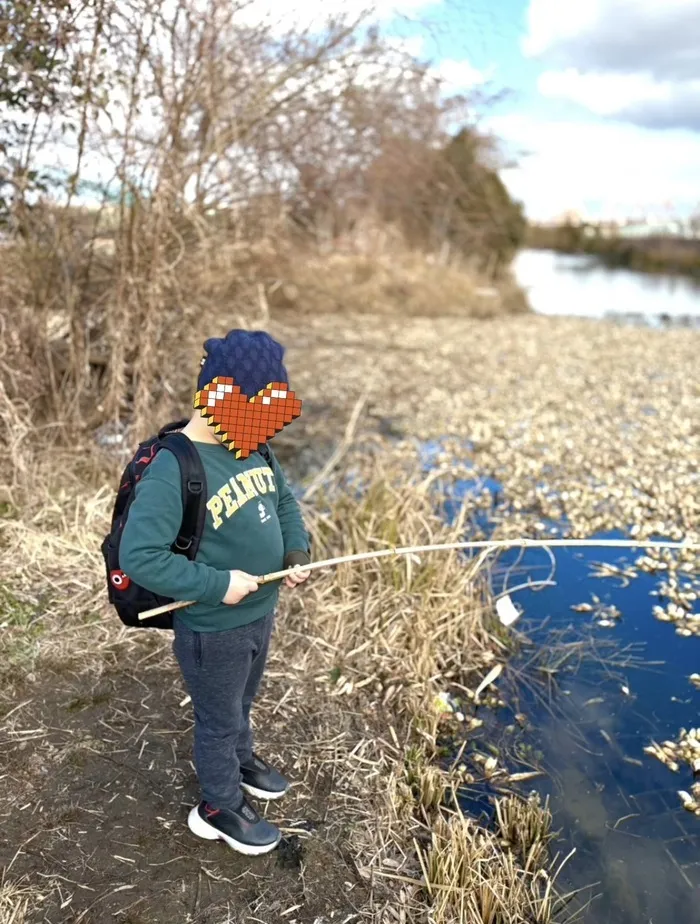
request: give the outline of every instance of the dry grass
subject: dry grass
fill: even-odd
[[[37,897],[36,892],[25,884],[8,880],[3,877],[0,881],[0,924],[26,924],[30,910],[34,909]]]
[[[552,817],[548,804],[541,806],[536,799],[525,800],[512,796],[496,802],[496,820],[498,833],[502,837],[504,845],[512,849],[526,869],[539,869],[546,861],[547,846],[554,837],[551,831]]]
[[[362,565],[341,565],[321,585],[329,584],[333,592],[332,606],[318,606],[317,624],[326,639],[338,652],[338,664],[346,683],[352,686],[375,676],[394,685],[390,699],[422,704],[434,697],[426,685],[440,676],[444,684],[467,668],[472,670],[491,660],[491,644],[483,615],[489,610],[471,568],[465,568],[458,552],[425,556],[418,564],[410,559],[382,559]],[[398,544],[458,541],[470,505],[450,528],[446,526],[435,511],[429,488],[435,477],[423,473],[415,450],[407,446],[392,450],[352,453],[318,502],[321,514],[312,522],[317,557],[348,554],[361,550],[386,548]]]
[[[526,310],[523,294],[509,278],[493,285],[465,263],[444,264],[429,255],[412,250],[399,238],[377,243],[369,252],[354,243],[345,250],[320,251],[318,247],[285,239],[237,242],[211,228],[204,239],[190,242],[187,251],[153,265],[145,259],[127,272],[117,253],[94,251],[95,242],[65,233],[44,252],[26,241],[4,247],[0,276],[0,300],[5,307],[0,326],[0,435],[12,448],[27,437],[29,420],[42,426],[48,439],[59,435],[58,427],[98,426],[118,420],[140,431],[157,425],[161,415],[174,416],[190,398],[204,340],[236,326],[268,326],[271,312],[299,326],[315,316],[360,314],[489,317]],[[150,254],[145,243],[131,247],[130,253]],[[143,229],[144,241],[157,232],[149,226]],[[169,356],[168,364],[158,363],[157,354]],[[209,328],[203,329],[201,319],[208,318]]]
[[[431,919],[437,924],[539,924],[553,921],[566,906],[566,901],[557,894],[555,883],[556,874],[543,867],[534,858],[546,842],[534,842],[529,858],[522,866],[514,853],[502,849],[496,839],[463,815],[457,814],[450,818],[439,817],[431,828],[431,848],[421,856],[427,888],[433,900]],[[535,806],[529,806],[529,825],[544,825],[543,820]]]
[[[435,509],[434,487],[474,473],[461,467],[465,434],[478,472],[499,475],[507,504],[499,534],[541,535],[540,519],[564,511],[579,534],[631,519],[643,535],[662,516],[664,532],[686,532],[696,519],[689,461],[698,437],[693,427],[692,337],[668,333],[661,355],[656,333],[527,318],[479,325],[454,319],[396,320],[368,316],[308,318],[302,327],[277,319],[271,327],[289,347],[293,382],[307,401],[307,414],[279,439],[279,451],[312,472],[346,425],[348,409],[369,388],[370,396],[352,445],[306,509],[319,557],[403,544],[452,541],[473,525],[480,506],[493,498],[469,496],[449,527]],[[553,892],[548,809],[518,802],[499,802],[494,830],[485,832],[454,812],[453,794],[467,780],[459,766],[441,771],[434,761],[446,717],[436,707],[436,694],[453,684],[471,691],[496,663],[507,663],[507,640],[495,619],[483,569],[455,554],[425,555],[422,561],[383,559],[319,574],[294,601],[285,599],[258,720],[273,756],[284,761],[298,785],[284,827],[298,833],[298,821],[317,809],[325,822],[324,835],[297,834],[317,862],[307,861],[304,900],[330,893],[343,874],[323,851],[349,851],[357,870],[359,914],[376,924],[400,921],[546,922],[569,918]],[[60,430],[45,430],[43,447],[16,403],[2,404],[10,439],[4,472],[0,548],[4,692],[55,667],[80,701],[90,702],[112,671],[149,697],[157,689],[173,709],[183,696],[170,659],[168,639],[157,633],[126,633],[105,608],[99,545],[110,511],[116,466],[90,445],[89,434],[76,433],[74,447]],[[48,719],[19,710],[8,716],[3,728],[8,747],[32,751],[39,763],[76,760],[93,753],[100,728],[60,735]],[[410,434],[459,436],[436,455],[437,470],[427,476],[412,441],[396,443],[370,434],[386,420]],[[134,737],[150,720],[137,698],[124,715],[105,714],[106,731],[130,754]],[[470,779],[507,783],[507,768],[471,751]],[[271,881],[259,883],[255,915],[263,920],[275,905]],[[173,391],[185,402],[190,385],[185,367],[173,371]],[[173,720],[168,732],[183,741],[187,727]],[[665,423],[640,411],[651,403]],[[188,331],[193,357],[200,333]],[[619,414],[636,425],[621,431]],[[150,886],[145,879],[138,890],[148,897]],[[24,700],[7,700],[6,713]],[[157,784],[170,792],[169,775]]]
[[[630,521],[643,536],[654,530],[689,534],[697,520],[697,500],[692,490],[697,391],[692,374],[696,343],[689,334],[658,333],[529,318],[479,325],[454,319],[402,320],[357,316],[309,318],[302,327],[277,319],[271,327],[290,348],[292,381],[307,401],[307,414],[279,440],[279,451],[303,467],[307,459],[318,465],[345,425],[348,409],[369,386],[371,394],[352,448],[306,509],[319,557],[395,545],[454,540],[472,522],[483,499],[469,497],[449,527],[435,511],[431,488],[468,473],[460,467],[466,435],[478,473],[498,475],[504,487],[500,535],[541,535],[543,517],[565,513],[578,534]],[[326,826],[323,835],[298,834],[319,862],[306,866],[304,900],[333,890],[316,875],[325,868],[342,877],[323,850],[348,851],[356,868],[358,915],[377,924],[398,921],[546,922],[568,916],[555,897],[548,857],[548,808],[501,801],[493,831],[485,832],[445,807],[464,781],[459,766],[443,772],[434,762],[445,718],[435,706],[436,694],[454,683],[472,691],[495,663],[507,663],[507,640],[496,623],[483,569],[455,554],[427,556],[421,561],[383,559],[319,574],[300,595],[283,603],[268,679],[257,714],[273,756],[282,757],[298,784],[285,825],[290,833],[316,806]],[[131,754],[133,739],[148,722],[148,697],[158,694],[172,710],[182,697],[165,638],[157,633],[126,634],[106,611],[98,546],[111,508],[115,464],[98,454],[84,433],[39,446],[18,407],[4,404],[10,432],[0,536],[2,581],[4,692],[53,666],[88,699],[111,670],[141,693],[117,716],[106,714],[107,731]],[[60,734],[47,720],[15,710],[4,724],[5,742],[45,763],[49,740],[64,761],[95,752],[94,740]],[[387,420],[405,433],[458,436],[436,456],[438,472],[427,478],[411,440],[397,444],[371,435],[372,427]],[[255,915],[263,921],[273,904],[268,880],[259,883]],[[483,763],[469,769],[475,781],[502,772]],[[186,723],[169,719],[167,733],[185,741]],[[186,368],[173,379],[184,402],[188,386]],[[162,792],[171,792],[168,775],[157,781]]]
[[[450,315],[465,317],[487,318],[527,310],[526,299],[514,283],[506,279],[495,284],[472,268],[463,259],[446,263],[429,254],[411,250],[401,243],[386,243],[386,231],[382,230],[370,247],[366,242],[363,248],[324,254],[295,254],[282,264],[284,275],[270,287],[269,301],[272,307],[292,308],[305,314],[348,313],[430,317]]]
[[[381,878],[390,867],[422,887],[416,894],[429,899],[431,922],[552,922],[561,908],[549,869],[550,813],[534,803],[508,799],[499,804],[497,832],[488,832],[461,816],[446,812],[460,786],[460,771],[439,769],[434,763],[443,718],[435,708],[436,695],[452,683],[473,685],[497,657],[507,657],[507,648],[497,636],[492,603],[483,583],[483,559],[475,558],[467,565],[456,555],[427,556],[420,562],[384,560],[336,570],[335,578],[327,574],[313,589],[320,597],[314,621],[336,653],[330,659],[324,643],[322,660],[336,669],[331,686],[364,714],[380,709],[387,731],[363,742],[361,763],[355,774],[375,779],[372,815],[356,828],[355,843],[358,856],[375,856],[369,867]],[[327,487],[326,506],[314,520],[319,554],[343,554],[359,548],[380,548],[397,543],[449,542],[462,533],[475,501],[467,500],[450,528],[435,513],[428,489],[435,475],[424,476],[414,451],[405,446],[370,457],[360,452],[348,458],[334,485]],[[464,474],[454,462],[449,468],[450,479]],[[353,491],[347,490],[347,475],[352,472]]]
[[[352,447],[307,510],[319,557],[393,545],[453,540],[492,498],[469,497],[449,527],[434,509],[433,486],[471,473],[461,468],[466,435],[477,472],[497,474],[503,485],[501,535],[542,535],[541,518],[566,514],[578,534],[630,521],[641,532],[691,533],[697,519],[691,458],[696,449],[694,341],[689,334],[665,334],[661,352],[657,333],[528,318],[478,325],[453,319],[399,320],[358,316],[309,318],[302,327],[277,319],[272,328],[290,348],[292,381],[307,400],[307,413],[277,444],[283,457],[294,447],[297,465],[318,464],[346,424],[348,409],[368,387],[371,395]],[[317,863],[306,862],[304,898],[331,893],[343,874],[324,851],[350,851],[356,869],[358,914],[376,924],[463,920],[496,924],[567,919],[568,910],[557,905],[548,858],[548,809],[515,802],[500,802],[493,831],[485,832],[446,807],[465,780],[460,767],[441,771],[434,760],[445,718],[435,706],[436,694],[452,684],[473,690],[495,663],[507,663],[507,641],[494,618],[484,570],[454,554],[405,560],[385,559],[318,575],[295,601],[285,600],[258,720],[274,757],[282,758],[298,784],[284,825],[291,834],[300,831],[298,819],[317,809],[325,824],[324,835],[298,834]],[[46,430],[42,447],[19,407],[8,402],[2,407],[11,437],[4,471],[0,550],[6,712],[16,706],[7,690],[54,667],[87,702],[111,671],[149,697],[156,689],[172,710],[181,698],[166,639],[157,633],[127,634],[105,609],[99,545],[109,514],[116,466],[97,452],[85,434],[74,434],[74,447],[60,430]],[[48,719],[19,710],[5,720],[3,741],[46,764],[93,754],[100,729],[61,736]],[[437,471],[426,477],[413,443],[382,440],[370,431],[387,420],[404,433],[459,436],[436,455]],[[148,722],[148,705],[137,698],[117,715],[106,714],[107,731],[130,754],[134,738]],[[471,780],[507,781],[507,771],[472,752]],[[255,915],[263,920],[275,905],[271,881],[259,882]],[[187,369],[179,368],[174,393],[187,398]],[[167,733],[185,741],[186,725],[173,719]],[[157,784],[169,793],[172,779],[167,775]],[[200,335],[190,331],[192,353]]]
[[[262,697],[258,722],[271,732],[282,719],[294,758],[298,801],[312,803],[317,775],[328,771],[333,781],[325,811],[333,820],[334,836],[344,840],[370,893],[361,911],[368,921],[423,920],[431,907],[435,922],[457,921],[466,886],[457,873],[489,850],[504,858],[501,877],[518,870],[524,883],[502,921],[517,920],[524,900],[538,909],[538,923],[555,919],[545,913],[555,899],[537,897],[545,880],[535,877],[536,864],[548,865],[543,847],[521,862],[522,844],[514,839],[512,854],[501,846],[503,835],[493,832],[465,836],[467,820],[446,819],[444,805],[460,782],[458,771],[442,771],[434,763],[443,716],[434,707],[437,693],[452,682],[475,685],[497,658],[506,657],[503,643],[490,633],[494,610],[481,576],[480,559],[466,564],[455,554],[427,556],[421,563],[383,559],[358,566],[343,566],[312,581],[303,596],[284,603],[282,621],[269,671],[276,694]],[[29,649],[26,634],[12,630],[2,634],[6,682],[17,683],[48,668],[58,669],[92,690],[104,672],[119,665],[140,664],[141,683],[170,670],[167,638],[155,633],[127,634],[105,611],[99,543],[110,511],[111,495],[96,455],[85,449],[93,463],[65,478],[55,471],[55,458],[35,456],[31,469],[43,491],[24,498],[22,517],[4,519],[0,555],[5,584],[13,590],[5,605],[16,627],[37,624]],[[451,528],[435,513],[429,485],[414,448],[370,442],[347,455],[307,512],[319,556],[404,543],[450,541],[461,533],[470,511],[469,501]],[[17,712],[4,724],[7,740],[39,747],[49,732],[32,723],[36,733],[27,740]],[[313,704],[316,728],[310,738],[307,726],[297,727],[281,707],[282,702]],[[61,753],[74,755],[77,742],[71,738]],[[469,901],[479,908],[481,883]],[[431,870],[424,881],[421,862]]]
[[[567,318],[555,319],[526,315],[478,323],[453,318],[405,319],[389,317],[311,318],[301,333],[279,318],[272,327],[291,347],[290,371],[299,394],[325,404],[326,416],[301,418],[295,436],[301,444],[324,439],[329,420],[369,389],[368,414],[404,434],[444,440],[447,457],[467,458],[474,464],[474,475],[494,477],[502,484],[500,517],[494,537],[547,536],[547,519],[569,521],[571,535],[582,536],[613,529],[631,529],[632,538],[697,538],[700,508],[696,482],[700,435],[697,425],[699,396],[695,369],[699,334],[690,330],[657,331]]]

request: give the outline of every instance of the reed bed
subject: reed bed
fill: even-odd
[[[390,733],[378,734],[363,759],[387,769],[377,776],[373,815],[356,835],[358,849],[367,855],[379,836],[382,843],[374,864],[380,877],[386,874],[385,863],[412,878],[432,922],[462,922],[555,921],[563,906],[555,888],[549,853],[551,815],[537,803],[513,797],[498,801],[496,829],[487,831],[462,815],[455,797],[463,780],[457,766],[442,771],[434,764],[444,715],[436,706],[440,693],[455,683],[472,696],[478,681],[496,664],[506,662],[510,646],[495,615],[485,556],[450,552],[413,561],[384,559],[336,569],[336,577],[325,575],[313,588],[326,603],[313,608],[324,638],[339,652],[332,684],[339,695],[364,699],[363,714],[380,712]],[[415,448],[404,445],[374,456],[358,451],[325,490],[314,523],[318,554],[342,555],[361,548],[457,541],[479,500],[466,498],[450,527],[435,511],[434,474],[425,474]],[[455,459],[448,474],[444,465],[440,476],[449,481],[465,474]],[[417,920],[415,906],[411,915],[398,909],[398,920]],[[352,473],[356,491],[347,490],[348,473]]]
[[[509,849],[504,849],[493,836],[462,815],[437,819],[431,830],[431,847],[421,858],[428,890],[433,900],[431,919],[437,924],[450,924],[457,921],[467,924],[520,924],[524,922],[551,922],[566,908],[569,897],[558,896],[555,886],[556,873],[549,871],[538,862],[546,847],[548,836],[546,829],[547,814],[531,803],[527,803],[526,812],[519,807],[516,811],[516,822],[526,824],[529,829],[542,828],[542,833],[523,862]],[[503,800],[499,805],[499,822],[513,810],[514,800]]]
[[[339,567],[314,578],[299,596],[284,597],[270,668],[270,688],[263,692],[256,723],[264,735],[283,721],[297,786],[295,814],[317,797],[318,773],[329,773],[332,780],[323,811],[332,821],[327,837],[351,852],[365,896],[358,910],[362,920],[459,922],[556,921],[557,905],[547,849],[548,829],[539,807],[524,802],[519,809],[525,823],[521,836],[512,833],[516,813],[510,802],[500,805],[501,827],[485,830],[462,816],[453,797],[461,782],[458,769],[441,769],[435,761],[446,716],[435,706],[439,694],[454,683],[473,690],[488,671],[507,658],[509,643],[496,617],[483,557],[449,552],[416,560],[387,558]],[[112,497],[105,464],[96,451],[85,447],[80,471],[58,477],[52,457],[34,458],[31,470],[41,488],[26,498],[22,516],[2,519],[2,648],[5,689],[15,688],[15,699],[6,698],[4,734],[13,744],[41,748],[51,729],[32,723],[34,734],[27,739],[21,711],[10,714],[11,707],[47,670],[75,680],[89,692],[111,670],[127,668],[143,686],[174,683],[168,636],[158,632],[126,632],[105,606],[99,542],[107,524]],[[475,503],[468,499],[450,527],[436,511],[431,485],[414,446],[371,440],[348,453],[305,510],[315,545],[314,556],[340,555],[392,545],[457,541]],[[492,891],[500,897],[493,908],[483,899],[493,865]],[[521,839],[541,829],[526,856]],[[452,476],[464,474],[455,460]],[[286,829],[294,837],[294,821]]]

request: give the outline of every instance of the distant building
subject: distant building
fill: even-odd
[[[580,228],[584,237],[589,238],[601,237],[609,239],[617,237],[630,238],[661,237],[672,237],[688,239],[700,239],[700,213],[686,219],[650,213],[626,217],[612,218],[586,219],[577,210],[569,209],[552,219],[538,223],[540,227],[554,230],[568,227]]]
[[[629,220],[619,231],[620,236],[640,238],[654,236],[663,236],[686,237],[692,236],[692,232],[687,223],[677,219],[656,219],[651,217],[638,220]]]

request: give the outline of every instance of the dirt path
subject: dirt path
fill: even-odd
[[[0,866],[9,867],[14,880],[27,876],[35,896],[44,895],[31,919],[52,924],[88,924],[114,921],[131,924],[184,924],[188,922],[300,922],[353,921],[356,906],[364,903],[363,882],[344,846],[344,830],[329,816],[330,766],[314,765],[309,756],[328,732],[327,720],[302,701],[275,709],[286,695],[283,678],[268,678],[260,708],[266,715],[262,749],[300,783],[289,798],[269,814],[287,833],[279,851],[252,864],[223,846],[200,842],[186,829],[186,813],[198,797],[191,757],[191,707],[179,705],[184,696],[175,668],[161,664],[153,670],[144,664],[106,672],[93,683],[80,676],[48,674],[18,690],[1,711],[15,710],[1,725],[2,772]]]

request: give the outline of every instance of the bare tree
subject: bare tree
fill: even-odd
[[[20,139],[24,174],[59,149],[67,162],[65,181],[23,213],[23,236],[14,240],[12,257],[23,269],[14,275],[7,303],[14,305],[19,347],[48,369],[32,396],[62,419],[130,419],[138,428],[154,418],[154,409],[176,400],[179,371],[191,358],[181,333],[195,328],[202,313],[225,301],[243,313],[260,299],[261,284],[274,283],[290,247],[329,251],[352,234],[360,219],[390,224],[412,245],[447,255],[450,247],[475,251],[484,245],[485,210],[478,153],[486,149],[474,132],[471,173],[446,156],[453,126],[466,118],[467,100],[445,98],[429,68],[381,37],[365,18],[335,17],[323,25],[281,25],[260,14],[255,0],[54,0],[54,8],[42,27],[63,55],[60,81],[50,107],[26,105],[38,128]],[[28,376],[13,379],[12,393],[27,395]],[[97,190],[90,207],[83,207],[88,189]],[[70,22],[70,46],[64,41]]]

